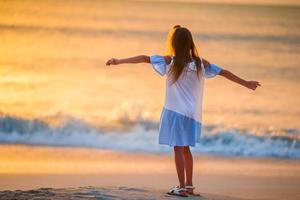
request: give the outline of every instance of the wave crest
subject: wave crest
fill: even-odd
[[[2,116],[0,119],[0,143],[56,146],[88,147],[124,151],[142,152],[165,153],[170,151],[170,147],[163,145],[158,145],[158,129],[157,122],[149,121],[138,122],[123,130],[106,130],[96,127],[77,119],[71,118],[58,126],[52,126],[41,120],[35,119],[31,120],[8,116]],[[272,157],[283,158],[300,159],[300,133],[298,129],[284,129],[285,134],[280,136],[268,133],[261,135],[257,135],[243,130],[225,128],[220,126],[212,125],[203,127],[200,141],[193,150],[195,153],[234,156]]]

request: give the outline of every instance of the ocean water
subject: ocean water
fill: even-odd
[[[211,62],[231,71],[245,79],[259,81],[263,86],[252,92],[221,77],[206,80],[205,86],[202,142],[192,150],[197,153],[236,156],[255,156],[300,159],[300,96],[299,92],[300,80],[300,6],[294,6],[221,4],[173,2],[107,1],[46,1],[0,1],[0,143],[18,143],[31,145],[80,146],[127,151],[165,153],[170,151],[170,147],[158,145],[158,123],[164,100],[164,78],[159,76],[146,64],[107,67],[104,62],[111,57],[124,57],[142,54],[164,54],[166,34],[173,25],[180,24],[189,28],[192,32],[200,55]]]

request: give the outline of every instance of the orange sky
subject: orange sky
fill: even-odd
[[[151,1],[174,2],[199,2],[216,3],[225,3],[250,4],[266,4],[283,5],[300,5],[300,1],[298,0],[138,0],[141,1]]]

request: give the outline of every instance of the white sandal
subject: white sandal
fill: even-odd
[[[185,188],[181,188],[178,186],[174,186],[176,187],[172,187],[167,194],[172,195],[184,197],[188,197],[188,194]]]
[[[195,187],[191,185],[186,185],[188,186],[185,186],[186,191],[189,195],[198,196],[202,196],[199,194],[194,193],[194,191]]]

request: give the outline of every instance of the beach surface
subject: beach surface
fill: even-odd
[[[171,199],[166,193],[169,188],[178,184],[172,154],[130,153],[87,148],[30,146],[22,145],[0,145],[0,177],[1,199],[25,199],[29,198],[72,199],[80,198],[103,199]],[[197,192],[201,193],[205,199],[300,199],[299,189],[300,183],[300,164],[298,160],[255,158],[225,157],[208,156],[196,155],[194,159],[194,183]]]
[[[88,187],[70,188],[61,188],[57,189],[49,188],[42,188],[33,190],[23,191],[19,190],[15,191],[6,191],[0,192],[0,199],[6,200],[9,199],[71,199],[106,199],[104,200],[127,199],[137,200],[144,199],[159,199],[163,200],[172,199],[185,199],[185,197],[172,196],[164,193],[164,191],[142,188],[116,187],[96,187],[86,186]],[[214,200],[247,200],[243,198],[236,198],[225,196],[214,195],[208,194],[202,194],[201,197],[190,196],[189,199]]]
[[[185,197],[181,197],[173,196],[166,194],[162,191],[150,189],[142,188],[144,189],[139,188],[117,187],[95,187],[87,186],[89,187],[69,188],[61,188],[57,189],[49,188],[42,188],[33,190],[23,191],[19,190],[15,191],[6,191],[0,192],[0,199],[48,199],[105,199],[109,200],[122,199],[130,199],[134,200],[147,199],[159,199],[163,200],[170,199],[185,199]],[[199,197],[193,196],[189,196],[189,199],[212,200],[247,200],[244,198],[237,198],[226,196],[215,195],[209,194],[203,194]]]

